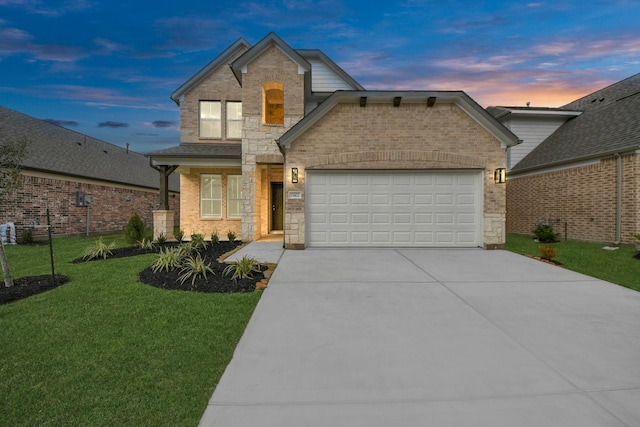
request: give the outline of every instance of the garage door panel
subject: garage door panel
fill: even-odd
[[[307,243],[311,246],[417,246],[430,247],[479,246],[481,241],[481,208],[482,174],[476,171],[329,171],[307,171],[306,188]]]

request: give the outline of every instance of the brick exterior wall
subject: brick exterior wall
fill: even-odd
[[[153,211],[158,205],[158,190],[146,189],[130,186],[111,184],[90,180],[83,180],[48,174],[34,174],[24,171],[20,178],[20,188],[15,191],[11,201],[0,207],[0,223],[15,222],[18,239],[20,239],[24,228],[34,224],[46,225],[46,205],[48,202],[53,234],[57,236],[68,235],[85,235],[87,225],[87,207],[76,207],[76,192],[81,191],[93,199],[89,209],[89,234],[98,234],[122,232],[132,213],[137,212],[148,229],[153,227]],[[179,224],[179,195],[170,193],[169,201],[170,207],[175,213],[175,223]],[[46,228],[34,228],[34,238],[47,238]]]
[[[494,248],[504,245],[505,234],[504,229],[506,198],[505,185],[495,185],[492,172],[505,164],[505,150],[501,148],[500,143],[475,121],[454,104],[437,104],[430,109],[423,104],[401,104],[398,108],[388,104],[370,104],[363,108],[356,104],[338,104],[304,134],[295,141],[287,152],[285,170],[295,167],[299,169],[299,183],[294,185],[287,176],[285,195],[289,191],[301,191],[304,197],[300,200],[285,200],[285,246],[293,248],[305,247],[304,195],[305,169],[484,169],[484,246]]]
[[[240,139],[230,140],[226,140],[226,124],[224,120],[222,122],[222,139],[216,139],[200,138],[199,133],[199,101],[221,101],[222,109],[222,118],[226,117],[225,104],[226,101],[242,101],[242,89],[234,74],[229,67],[225,65],[219,68],[206,77],[196,86],[191,91],[187,92],[180,104],[180,127],[181,133],[180,142],[185,143],[206,142],[210,143],[221,142],[236,142],[240,143]],[[244,52],[240,52],[228,62],[231,62]]]
[[[237,175],[241,173],[240,168],[191,168],[188,174],[181,175],[181,202],[180,206],[181,216],[180,228],[184,231],[185,236],[185,240],[189,240],[192,233],[203,234],[207,240],[215,230],[217,232],[221,240],[227,240],[227,232],[231,230],[240,238],[241,234],[241,218],[226,218],[227,209],[226,192],[226,178],[228,174]],[[209,173],[216,174],[222,174],[222,219],[203,219],[200,215],[200,175]]]
[[[612,157],[601,161],[597,164],[522,177],[509,177],[507,181],[507,233],[530,234],[537,223],[544,219],[551,220],[555,231],[560,233],[562,238],[601,242],[613,242],[616,238],[616,193],[617,173],[616,159]],[[630,234],[640,232],[640,156],[636,154],[622,156],[623,181],[622,186],[622,206],[621,239],[622,243],[636,243]]]

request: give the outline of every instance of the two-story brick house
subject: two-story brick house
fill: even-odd
[[[155,164],[174,168],[181,176],[181,226],[186,234],[218,232],[222,238],[231,230],[248,242],[281,232],[286,248],[303,248],[309,246],[370,246],[499,247],[504,244],[505,187],[495,183],[495,172],[505,167],[505,149],[519,142],[516,137],[462,91],[367,91],[319,50],[294,50],[273,32],[252,46],[242,37],[170,95],[181,108],[181,145],[148,154]]]

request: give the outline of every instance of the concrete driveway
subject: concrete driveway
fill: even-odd
[[[201,420],[201,426],[492,426],[640,426],[640,293],[504,251],[417,249],[308,249],[285,252]]]

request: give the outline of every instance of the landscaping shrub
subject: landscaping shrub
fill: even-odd
[[[533,231],[539,242],[545,243],[549,243],[558,242],[557,238],[558,234],[554,232],[553,227],[549,222],[543,222],[538,224]]]
[[[199,253],[195,256],[188,256],[184,262],[183,267],[180,273],[179,279],[181,283],[183,283],[190,278],[192,286],[194,285],[196,280],[201,277],[206,278],[208,273],[215,274],[209,264],[206,264],[204,260]]]
[[[178,229],[174,231],[174,236],[178,243],[182,243],[182,242],[184,238],[184,231],[180,229]]]
[[[554,248],[547,246],[543,247],[539,247],[538,249],[544,259],[551,260],[556,257],[556,252]]]
[[[31,228],[27,227],[23,229],[22,236],[22,242],[25,244],[33,244],[34,242],[33,230]]]
[[[152,242],[150,239],[144,238],[140,241],[136,242],[136,244],[140,249],[147,250],[153,250],[154,248],[153,240]]]
[[[167,239],[166,235],[164,233],[160,233],[156,239],[156,243],[160,245],[163,245],[165,242],[166,244]]]
[[[203,234],[195,233],[191,235],[191,243],[193,247],[197,249],[201,248],[202,249],[206,249],[207,245]]]
[[[180,248],[163,248],[160,252],[157,259],[152,265],[152,269],[155,274],[159,271],[170,271],[176,269],[181,266],[183,255],[180,250]]]
[[[218,234],[217,230],[213,232],[212,232],[211,236],[211,240],[212,244],[215,244],[219,242],[220,238]]]
[[[143,240],[146,236],[146,231],[144,223],[137,213],[134,212],[126,225],[125,230],[125,238],[128,243],[133,245]]]
[[[233,231],[229,230],[227,234],[228,240],[231,242],[235,241],[236,237],[236,235]]]
[[[104,243],[101,236],[93,246],[86,248],[82,259],[89,260],[99,258],[106,259],[110,255],[112,255],[112,249],[114,249],[116,245],[116,241],[113,241],[109,244]]]
[[[245,255],[239,260],[234,264],[227,266],[224,271],[225,276],[232,274],[232,280],[236,281],[239,279],[252,278],[254,272],[260,272],[260,265],[254,258],[250,258]]]

